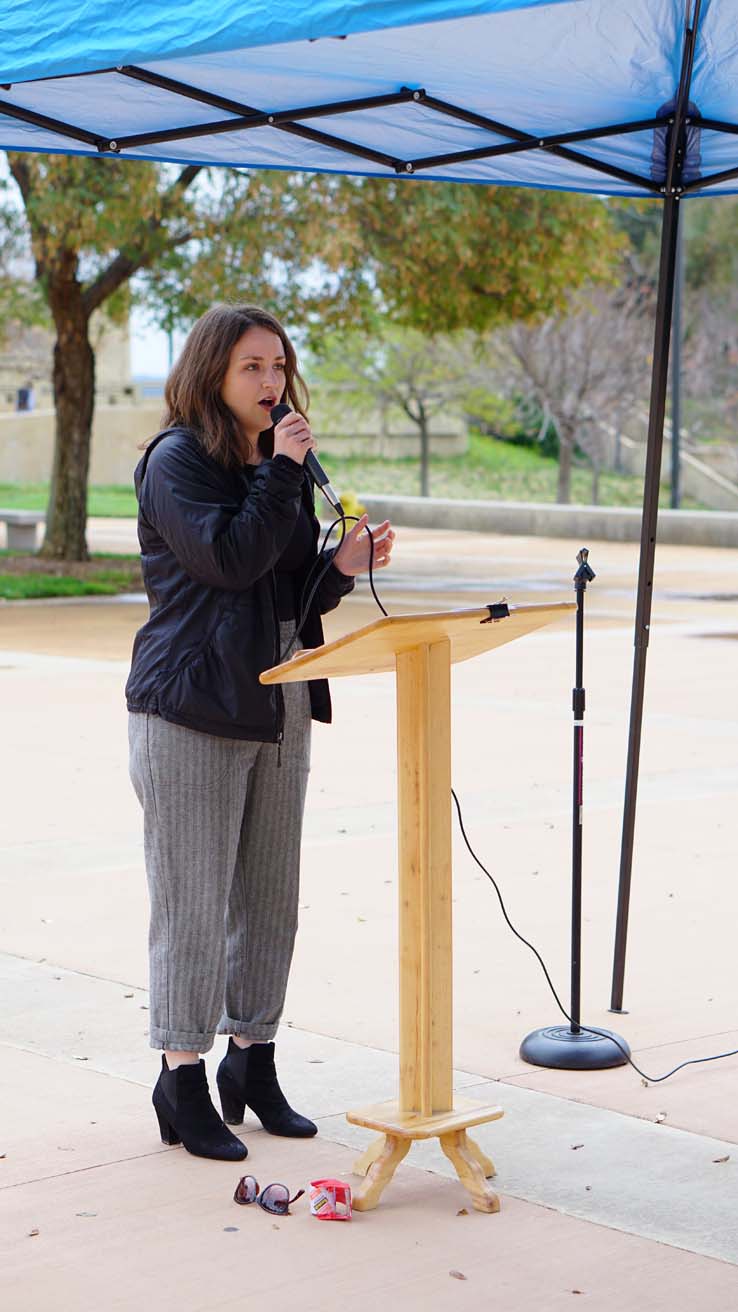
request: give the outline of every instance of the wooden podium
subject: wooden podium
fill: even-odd
[[[500,1202],[487,1180],[495,1174],[493,1164],[467,1134],[467,1128],[501,1118],[503,1109],[452,1096],[452,969],[451,744],[450,665],[515,640],[575,609],[573,602],[560,604],[488,607],[382,618],[316,650],[299,652],[290,660],[261,674],[261,683],[272,684],[397,670],[399,870],[400,1015],[399,1099],[346,1113],[349,1122],[381,1132],[353,1168],[366,1179],[353,1198],[357,1211],[374,1208],[414,1139],[437,1138],[479,1211],[498,1212]]]

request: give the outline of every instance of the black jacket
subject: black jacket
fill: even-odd
[[[284,703],[281,688],[260,685],[259,673],[279,662],[279,634],[274,567],[294,532],[302,496],[310,509],[316,545],[320,529],[314,513],[312,483],[301,466],[284,455],[230,472],[208,455],[193,434],[181,428],[165,431],[149,446],[134,475],[139,505],[138,531],[144,580],[151,616],[136,635],[126,697],[129,711],[159,714],[163,719],[218,736],[255,741],[281,741]],[[355,583],[332,565],[327,571],[300,635],[305,647],[314,648],[324,643],[320,615],[334,608]],[[309,682],[313,718],[330,723],[331,703],[326,680]],[[298,595],[317,552],[317,545],[298,583]]]

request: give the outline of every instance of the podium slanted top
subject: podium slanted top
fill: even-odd
[[[439,612],[407,614],[381,618],[319,648],[299,652],[285,663],[262,672],[259,679],[262,684],[297,682],[309,679],[394,671],[396,654],[423,645],[449,639],[451,663],[466,660],[526,635],[576,609],[575,603],[558,603],[509,606],[507,615],[491,620],[488,606]]]

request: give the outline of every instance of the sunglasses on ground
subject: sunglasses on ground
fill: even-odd
[[[242,1177],[237,1186],[233,1197],[235,1202],[240,1205],[247,1205],[255,1202],[269,1213],[280,1215],[289,1214],[289,1206],[296,1201],[306,1192],[301,1188],[292,1199],[289,1195],[289,1191],[286,1186],[280,1183],[273,1183],[266,1186],[264,1190],[260,1193],[258,1181],[251,1175]]]

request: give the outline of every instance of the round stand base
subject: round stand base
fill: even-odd
[[[520,1046],[520,1056],[528,1063],[542,1067],[572,1070],[594,1070],[611,1068],[626,1064],[626,1056],[617,1045],[615,1038],[629,1056],[630,1048],[626,1041],[618,1035],[604,1029],[597,1033],[580,1031],[575,1033],[569,1026],[563,1025],[538,1029],[527,1035]]]

